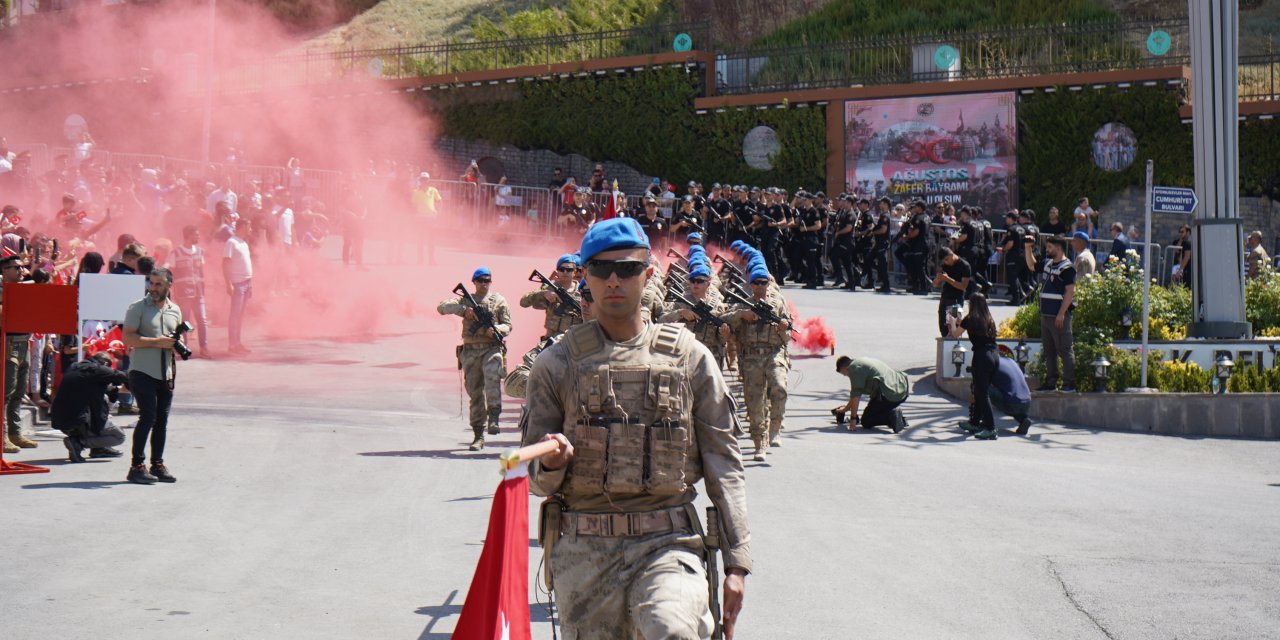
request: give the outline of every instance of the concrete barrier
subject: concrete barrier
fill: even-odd
[[[1280,439],[1280,393],[1247,393],[1218,395],[1199,393],[1084,393],[1034,392],[1031,415],[1034,420],[1071,424],[1101,429],[1182,436],[1223,436],[1265,439]],[[950,345],[955,341],[939,341],[934,378],[938,387],[961,402],[967,402],[970,394],[970,377],[953,377],[954,368],[950,361]],[[1038,386],[1038,380],[1028,379],[1031,388]]]

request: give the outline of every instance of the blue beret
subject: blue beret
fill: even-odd
[[[770,275],[767,269],[763,267],[751,269],[749,276],[749,281],[753,281],[761,279],[768,279]]]
[[[1072,236],[1073,239],[1078,239],[1088,243],[1090,239],[1087,233],[1082,231],[1076,231]]]
[[[706,252],[702,245],[691,245],[689,248],[688,253],[690,256],[701,255],[706,255]]]
[[[697,232],[691,232],[686,237],[686,241],[690,243],[695,242],[701,242],[702,238],[701,234]]]
[[[710,270],[711,266],[710,262],[704,259],[699,260],[692,260],[688,263],[691,270],[696,267],[704,267]]]
[[[709,278],[711,274],[711,271],[707,265],[700,263],[690,269],[689,274],[689,278],[696,278],[698,277]]]
[[[472,281],[482,277],[492,277],[491,271],[488,267],[482,266],[479,267],[473,272]]]
[[[583,261],[588,261],[601,252],[618,249],[639,248],[650,249],[649,239],[636,220],[629,218],[614,218],[594,224],[583,237],[579,253]]]
[[[576,266],[580,266],[577,255],[572,253],[566,253],[559,258],[556,263],[557,267],[567,262],[575,265]]]

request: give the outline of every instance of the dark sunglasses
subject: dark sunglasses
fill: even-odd
[[[767,286],[769,282],[768,280],[756,280],[758,281],[753,281],[752,280],[751,285],[756,286]]]
[[[477,279],[473,280],[474,283],[481,284],[489,284],[493,281],[492,280],[488,278],[480,278],[482,279]]]
[[[615,274],[621,279],[627,279],[636,277],[648,267],[648,263],[644,261],[629,260],[619,261],[598,261],[592,260],[587,263],[586,268],[588,274],[595,278],[606,279]]]
[[[706,278],[692,278],[687,281],[691,284],[701,284],[706,283],[710,280]]]
[[[573,273],[577,271],[577,267],[573,266],[567,267],[557,267],[557,271],[561,273]]]

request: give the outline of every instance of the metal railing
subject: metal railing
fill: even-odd
[[[1280,78],[1280,53],[1273,52],[1265,54],[1239,57],[1239,100],[1243,102],[1249,101],[1280,100],[1280,86],[1276,83]]]
[[[1090,72],[1180,65],[1189,63],[1189,27],[1186,19],[1173,19],[1052,25],[994,30],[872,38],[843,42],[744,50],[717,56],[717,93],[740,94],[834,87],[995,78],[1041,74]],[[1159,30],[1169,34],[1169,48],[1160,56],[1149,52],[1146,39]]]
[[[543,66],[608,58],[671,52],[676,34],[689,34],[695,46],[705,41],[710,32],[708,22],[660,24],[634,28],[540,37],[400,46],[383,48],[318,51],[281,55],[219,72],[216,85],[219,92],[230,93],[349,80],[398,79],[529,66]]]

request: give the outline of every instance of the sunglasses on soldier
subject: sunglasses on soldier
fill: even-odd
[[[769,282],[767,279],[763,279],[757,280],[751,282],[750,284],[754,286],[767,286]]]
[[[577,271],[577,267],[572,265],[565,267],[557,267],[557,271],[561,273],[573,273]]]
[[[691,278],[687,281],[691,284],[703,284],[709,281],[707,278]]]
[[[586,270],[589,275],[596,278],[607,279],[616,273],[620,279],[627,279],[636,277],[648,267],[648,263],[644,261],[629,260],[617,261],[602,261],[592,260],[587,262]]]
[[[489,278],[480,278],[473,280],[474,283],[479,284],[489,284],[493,281]]]

